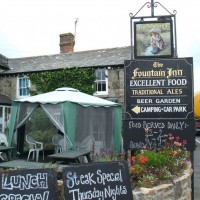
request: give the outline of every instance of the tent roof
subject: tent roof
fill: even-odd
[[[17,102],[27,102],[34,103],[45,104],[49,103],[51,104],[55,104],[63,102],[71,102],[80,104],[83,106],[91,106],[89,105],[96,106],[103,106],[107,107],[114,106],[118,106],[119,104],[100,98],[90,95],[83,93],[78,90],[71,88],[59,88],[54,91],[37,95],[29,97],[23,98],[24,99],[14,100]]]

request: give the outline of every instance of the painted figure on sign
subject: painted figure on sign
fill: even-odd
[[[157,54],[158,53],[164,49],[164,44],[165,44],[160,34],[158,33],[153,29],[150,30],[151,39],[150,44],[152,49],[151,50],[151,51],[153,54]]]

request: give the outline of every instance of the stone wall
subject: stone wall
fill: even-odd
[[[110,69],[112,70],[108,70],[108,90],[109,92],[108,97],[114,97],[118,98],[118,103],[122,104],[123,106],[124,102],[124,69]]]
[[[133,190],[133,200],[191,200],[191,183],[192,169],[190,165],[187,170],[184,171],[183,176],[180,177],[174,180],[173,183],[160,185],[156,187],[152,188],[141,188],[137,190]]]
[[[13,100],[16,99],[16,91],[17,77],[6,77],[2,78],[1,76],[0,81],[0,93],[5,95],[9,97]]]
[[[108,71],[108,95],[104,96],[98,96],[101,97],[115,97],[118,99],[118,103],[122,104],[123,106],[124,102],[124,69],[111,69],[109,70]],[[17,77],[15,76],[13,77],[8,77],[0,78],[0,93],[5,95],[9,97],[13,100],[17,99],[16,93],[17,85]],[[34,89],[34,87],[32,84],[31,89]]]

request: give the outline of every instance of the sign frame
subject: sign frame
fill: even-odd
[[[161,58],[169,58],[173,57],[174,54],[173,49],[173,24],[172,20],[164,20],[162,21],[140,21],[134,22],[134,56],[136,59],[143,58],[156,58],[154,57]]]

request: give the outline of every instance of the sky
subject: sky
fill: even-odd
[[[152,0],[144,0],[1,0],[0,9],[0,54],[10,58],[14,58],[36,56],[56,54],[60,53],[59,42],[59,35],[67,32],[75,33],[75,22],[78,20],[76,24],[75,46],[74,51],[82,51],[107,48],[130,46],[130,13],[136,14],[145,3]],[[200,0],[194,0],[187,1],[179,0],[156,0],[153,2],[158,2],[166,8],[170,12],[177,11],[176,18],[176,22],[178,57],[193,57],[194,65],[194,91],[200,91],[200,29],[199,16]],[[159,4],[154,9],[154,15],[169,15]],[[151,16],[151,9],[145,6],[136,16]]]

